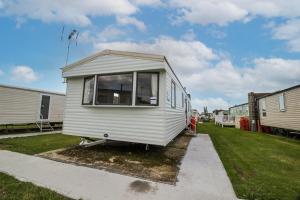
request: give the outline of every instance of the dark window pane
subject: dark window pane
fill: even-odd
[[[137,73],[137,83],[136,100],[136,104],[139,105],[158,105],[158,73]]]
[[[130,74],[126,74],[104,75],[99,75],[97,79],[97,87],[96,104],[107,105],[131,105],[132,103],[132,90],[133,78],[132,73],[128,73]]]
[[[82,103],[85,104],[89,105],[93,104],[94,87],[94,75],[93,77],[89,77],[84,79],[84,84],[83,99]]]

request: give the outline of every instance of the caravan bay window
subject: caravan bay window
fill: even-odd
[[[97,86],[95,104],[100,105],[131,105],[132,103],[132,91],[133,77],[133,73],[127,73],[125,74],[101,75],[97,75]]]
[[[84,79],[84,88],[83,95],[82,104],[87,105],[92,105],[93,103],[94,86],[94,76],[90,77],[88,77]]]
[[[138,72],[137,74],[136,101],[136,105],[158,105],[158,83],[159,74],[157,73],[150,73]]]
[[[135,96],[135,100],[135,105],[140,106],[158,106],[159,99],[159,72],[136,72],[136,77],[134,76],[134,72],[129,72],[131,73],[112,74],[96,75],[84,78],[84,84],[82,100],[82,105],[112,105],[133,106],[133,97]],[[133,93],[133,88],[136,87],[135,95]],[[135,81],[136,85],[133,85]],[[135,78],[137,79],[134,81]]]

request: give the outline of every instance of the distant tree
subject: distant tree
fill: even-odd
[[[204,106],[204,115],[207,116],[208,114],[207,106]]]

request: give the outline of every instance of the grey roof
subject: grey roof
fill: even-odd
[[[16,86],[6,85],[0,84],[0,87],[15,89],[30,91],[44,93],[53,94],[65,96],[65,95],[66,94],[62,93],[51,91],[36,89],[29,88]]]

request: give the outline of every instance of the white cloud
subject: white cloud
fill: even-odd
[[[138,42],[140,43],[123,41],[119,42],[100,42],[95,44],[95,47],[97,50],[110,49],[142,52],[146,53],[161,54],[167,56],[168,60],[174,68],[177,73],[184,74],[190,74],[202,69],[208,66],[210,61],[217,59],[217,55],[213,51],[200,41],[192,41],[176,40],[172,38],[162,36],[150,42]]]
[[[38,78],[37,74],[33,71],[33,69],[27,66],[17,66],[13,68],[12,73],[12,77],[14,80],[28,82],[36,81]]]
[[[193,87],[194,91],[203,92],[211,92],[233,99],[246,99],[247,93],[252,91],[257,92],[269,92],[285,88],[294,85],[299,84],[300,70],[300,60],[289,60],[278,58],[259,58],[252,61],[253,67],[244,67],[242,68],[234,66],[229,60],[221,60],[216,66],[212,66],[201,71],[202,72],[197,72],[190,76],[183,77],[185,84],[189,87]]]
[[[0,75],[1,77],[4,73],[0,68]]]
[[[248,22],[256,16],[262,16],[268,18],[274,17],[293,18],[300,16],[300,0],[290,0],[287,4],[287,0],[225,0],[221,1],[211,0],[171,0],[171,6],[177,8],[179,20],[183,21],[187,21],[191,23],[204,25],[214,23],[222,26],[235,21],[241,21]]]
[[[146,6],[160,6],[165,5],[159,0],[131,0],[131,2],[137,5]]]
[[[285,59],[279,58],[257,58],[259,59],[254,59],[253,64],[254,62],[254,68],[246,68],[243,73],[244,73],[244,79],[250,83],[255,84],[257,88],[261,91],[265,88],[270,88],[268,89],[274,90],[282,88],[299,83],[300,79],[299,80],[300,74],[300,60]]]
[[[17,16],[19,18],[40,20],[44,22],[61,22],[65,23],[78,25],[82,26],[86,26],[92,24],[90,17],[96,16],[119,15],[129,15],[133,14],[138,10],[137,6],[132,3],[128,0],[74,0],[70,1],[66,0],[42,0],[44,1],[36,0],[3,0],[2,3],[2,14]]]
[[[110,39],[114,39],[118,37],[126,34],[125,31],[122,30],[111,26],[106,27],[103,31],[101,31],[98,35],[99,39],[103,41],[105,41]]]
[[[126,16],[117,16],[117,23],[121,25],[131,25],[136,26],[139,30],[144,31],[146,30],[146,28],[145,24],[141,21],[140,21],[134,17]]]
[[[222,39],[226,37],[227,35],[226,33],[222,31],[215,28],[210,28],[205,32],[208,32],[206,33],[214,38],[218,39]]]
[[[127,34],[126,32],[121,29],[117,28],[113,26],[108,26],[103,29],[103,30],[99,32],[95,31],[91,31],[87,30],[80,33],[78,38],[78,42],[83,43],[92,43],[92,44],[100,42],[110,41],[118,39],[121,36],[123,36]]]
[[[182,34],[182,39],[188,41],[192,41],[196,39],[196,35],[192,29],[189,29],[183,36]]]
[[[273,38],[276,39],[283,40],[287,41],[287,46],[290,51],[299,52],[300,52],[300,19],[292,19],[282,24],[276,25],[274,25],[270,28],[272,28]]]
[[[181,15],[181,19],[191,22],[191,23],[205,25],[211,23],[215,23],[219,25],[225,25],[230,22],[242,19],[249,13],[245,10],[235,4],[231,2],[225,1],[199,0],[187,0],[183,1],[179,0],[173,0],[171,5],[179,9],[179,14]]]
[[[211,112],[215,109],[228,109],[231,105],[226,101],[222,98],[218,97],[219,98],[207,98],[203,99],[199,98],[193,98],[192,101],[192,107],[198,110],[200,113],[203,112],[205,105],[208,109],[210,113]]]
[[[242,76],[240,72],[235,68],[229,60],[223,60],[218,62],[215,66],[211,66],[204,69],[200,71],[196,71],[190,76],[182,76],[183,80],[188,88],[192,87],[194,91],[207,92],[212,92],[221,94],[227,96],[238,98],[236,95],[240,94],[240,89],[242,80]]]
[[[96,42],[96,38],[95,34],[88,30],[81,32],[78,37],[78,42],[81,43],[91,43]]]

